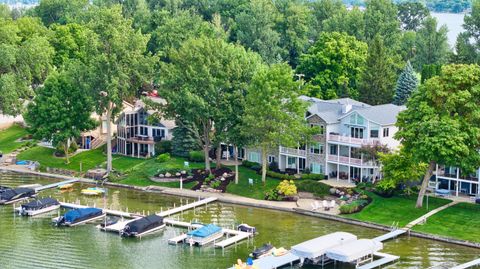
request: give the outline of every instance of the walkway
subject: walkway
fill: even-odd
[[[425,223],[429,217],[449,207],[459,203],[458,201],[454,201],[450,203],[435,209],[422,216],[421,217],[416,219],[409,223],[405,226],[405,229],[409,230],[416,225]]]
[[[352,182],[349,183],[347,180],[343,180],[339,179],[340,180],[333,179],[330,179],[326,180],[322,180],[321,182],[330,186],[337,188],[354,188],[356,185]]]

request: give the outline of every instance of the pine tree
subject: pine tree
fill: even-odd
[[[408,61],[397,82],[393,103],[397,105],[404,105],[412,93],[418,86],[418,81],[416,77],[415,73],[409,61]]]
[[[383,42],[383,39],[378,35],[376,35],[369,45],[366,66],[360,80],[360,97],[361,101],[371,105],[375,105],[391,103],[393,98],[396,76],[394,68],[395,64]]]
[[[197,141],[199,140],[195,138],[194,131],[195,126],[187,121],[183,120],[183,125],[177,119],[176,124],[178,126],[173,129],[172,148],[173,148],[172,153],[174,156],[188,157],[190,151],[201,150],[201,148]]]

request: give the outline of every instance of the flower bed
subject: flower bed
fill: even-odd
[[[192,170],[192,176],[189,180],[199,182],[191,189],[196,191],[211,192],[218,192],[225,193],[227,188],[228,184],[234,180],[235,174],[228,168],[222,168],[218,169],[212,169],[210,174],[203,169]]]

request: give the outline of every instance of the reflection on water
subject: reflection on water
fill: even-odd
[[[91,224],[70,228],[58,228],[51,225],[51,217],[56,215],[28,218],[16,216],[11,206],[0,207],[0,268],[153,268],[217,268],[224,269],[230,266],[239,258],[245,258],[254,247],[270,242],[276,246],[288,247],[292,245],[318,236],[337,231],[351,232],[362,238],[369,238],[380,235],[380,231],[373,230],[291,213],[225,204],[215,203],[173,217],[184,221],[196,220],[206,223],[214,223],[224,227],[231,227],[243,222],[256,226],[260,233],[254,240],[242,242],[223,251],[210,246],[201,248],[193,247],[168,245],[167,240],[185,231],[178,228],[168,227],[163,231],[138,239],[123,239],[114,234],[101,232]],[[385,243],[384,252],[400,256],[402,260],[386,268],[426,268],[446,262],[464,262],[474,259],[479,250],[415,238],[402,237]],[[62,193],[56,189],[43,192],[40,196],[50,196],[67,201],[79,201],[83,204],[103,206],[104,202],[111,208],[139,212],[152,212],[193,201],[193,200],[150,193],[145,193],[124,189],[108,188],[107,199],[81,196],[80,190],[86,186],[76,183],[73,192]],[[43,184],[50,183],[52,179],[45,179],[22,175],[0,174],[0,185],[15,186],[37,182]],[[337,266],[338,269],[354,267]]]

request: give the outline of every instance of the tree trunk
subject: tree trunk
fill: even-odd
[[[217,147],[216,154],[216,167],[217,169],[222,167],[221,161],[221,157],[222,151],[221,142],[219,142]]]
[[[207,143],[206,142],[204,146],[203,150],[204,149],[205,165],[205,170],[208,172],[210,172],[211,168],[210,169],[209,153],[209,144]]]
[[[205,168],[206,172],[210,172],[211,171],[209,154],[210,144],[210,138],[209,134],[211,130],[211,125],[209,122],[203,125],[204,141],[204,146],[203,146],[205,161]]]
[[[234,154],[233,158],[234,156],[235,170],[235,184],[238,184],[239,179],[238,162],[238,148],[235,144],[234,147]]]
[[[107,130],[107,174],[109,174],[112,170],[112,144],[111,139],[112,141],[111,125],[112,109],[113,109],[110,105],[106,112]]]
[[[435,162],[433,161],[432,160],[429,164],[428,170],[427,171],[422,182],[421,188],[418,195],[416,206],[416,208],[422,208],[423,204],[423,200],[429,183],[431,176],[432,178],[434,167],[435,169]]]
[[[66,159],[66,164],[67,164],[71,163],[69,161],[69,140],[68,138],[66,142],[65,140],[64,147],[64,151]]]
[[[267,163],[267,150],[265,146],[263,146],[262,149],[262,181],[264,184],[265,186],[266,181]]]

